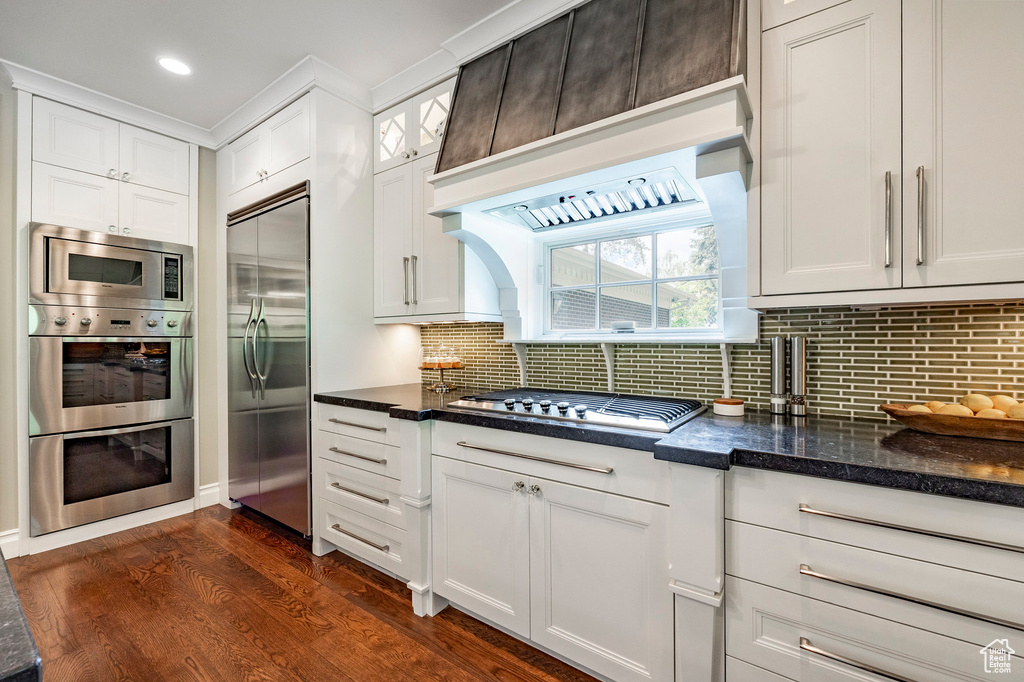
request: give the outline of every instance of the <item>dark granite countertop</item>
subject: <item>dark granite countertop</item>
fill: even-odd
[[[0,557],[0,682],[26,682],[41,680],[41,663],[38,651],[27,625],[20,603],[4,561]]]
[[[753,410],[743,417],[720,417],[707,412],[667,434],[557,423],[529,417],[482,413],[448,408],[445,404],[488,389],[464,388],[444,395],[431,392],[416,384],[318,394],[315,401],[349,407],[385,412],[396,418],[415,420],[433,419],[653,452],[656,459],[726,470],[733,466],[760,468],[1015,506],[1024,507],[1024,443],[929,435],[910,430],[892,422],[877,422],[831,417],[779,418]]]

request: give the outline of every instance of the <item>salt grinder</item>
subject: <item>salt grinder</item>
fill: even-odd
[[[771,361],[770,390],[770,414],[786,414],[788,407],[788,399],[786,387],[786,353],[787,341],[783,336],[770,337]]]
[[[806,416],[807,412],[806,397],[806,337],[792,337],[790,341],[790,411],[793,416]]]

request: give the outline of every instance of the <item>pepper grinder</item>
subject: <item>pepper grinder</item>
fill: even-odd
[[[806,337],[793,337],[790,341],[790,391],[791,395],[790,402],[790,411],[793,416],[807,416],[806,397]]]
[[[785,337],[777,336],[770,339],[771,360],[770,389],[770,414],[786,415],[788,408],[788,397],[786,389],[786,353],[787,341]]]

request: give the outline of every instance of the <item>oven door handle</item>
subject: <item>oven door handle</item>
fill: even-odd
[[[172,427],[181,420],[153,422],[137,425],[115,428],[107,428],[99,430],[61,434],[52,434],[60,436],[65,441],[78,439],[131,433],[170,427]]]
[[[256,374],[251,370],[249,359],[250,346],[249,341],[250,328],[256,323],[255,317],[256,303],[255,297],[251,302],[249,319],[247,321],[243,338],[243,361],[244,367],[250,382],[252,398],[257,398],[256,389]],[[255,339],[253,342],[253,364],[255,364]]]
[[[253,366],[258,384],[261,400],[266,400],[266,375],[260,372],[257,350],[258,348],[258,338],[259,328],[262,323],[267,330],[267,325],[265,315],[265,305],[264,300],[260,297],[255,322],[252,345],[253,351]]]

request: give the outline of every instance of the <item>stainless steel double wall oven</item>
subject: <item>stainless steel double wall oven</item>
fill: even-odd
[[[30,240],[30,407],[29,414],[31,535],[35,536],[193,497],[194,488],[192,290],[193,268],[192,247],[33,223]]]

